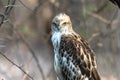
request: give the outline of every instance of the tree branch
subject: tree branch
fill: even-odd
[[[0,28],[4,22],[6,22],[9,15],[13,7],[14,6],[6,6],[6,8],[3,14],[0,14],[1,19],[0,24]],[[8,4],[6,5],[14,5],[16,0],[8,0]]]
[[[26,41],[22,35],[23,34],[19,34],[21,33],[15,29],[13,27],[14,27],[12,23],[10,21],[8,22],[12,29],[13,28],[13,30],[15,34],[15,36],[16,34],[18,38],[19,37],[27,47],[31,54],[34,58],[36,62],[38,69],[42,77],[42,80],[45,80],[45,75],[44,77],[43,71],[40,64],[39,65],[39,61],[36,55],[35,54],[35,53]]]
[[[21,70],[24,74],[26,74],[31,80],[35,80],[26,72],[19,66],[12,61],[5,55],[3,55],[5,54],[0,51],[0,55],[1,55],[11,63]]]
[[[18,0],[24,7],[33,12],[33,10],[27,6],[20,0]]]

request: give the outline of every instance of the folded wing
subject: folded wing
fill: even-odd
[[[60,54],[60,59],[59,57],[61,70],[62,72],[63,80],[100,80],[100,78],[96,68],[97,68],[96,64],[96,60],[93,52],[90,48],[87,42],[80,37],[79,35],[74,34],[70,35],[72,34],[68,35],[63,35],[61,39],[59,52]]]

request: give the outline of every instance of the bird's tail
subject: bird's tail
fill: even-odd
[[[95,69],[97,68],[93,68],[92,71],[92,76],[94,80],[101,80],[100,75],[99,75],[97,70]]]

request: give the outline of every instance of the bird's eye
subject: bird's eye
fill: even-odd
[[[68,22],[64,22],[63,25],[66,25],[67,23]]]
[[[57,26],[57,24],[53,22],[52,24],[53,26]]]

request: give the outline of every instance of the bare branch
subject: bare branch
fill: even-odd
[[[108,32],[107,33],[97,32],[99,33],[94,33],[91,38],[88,39],[88,42],[90,42],[96,37],[100,37],[98,36],[103,37],[107,37],[111,35],[109,34],[112,34],[117,31],[115,30],[119,30],[120,27],[116,27],[115,29],[111,30],[112,29],[108,30]],[[113,23],[114,19],[118,16],[117,13],[118,13],[118,9],[117,8],[115,12],[114,12],[112,17],[108,24],[105,26],[108,28],[110,28]]]
[[[33,12],[33,10],[27,6],[20,0],[18,0],[24,7]]]
[[[39,61],[36,55],[35,54],[35,53],[29,45],[25,40],[23,36],[17,31],[14,32],[17,34],[27,47],[31,53],[35,60],[40,73],[42,77],[42,80],[45,80],[45,77],[42,69],[39,63]]]
[[[111,21],[108,20],[99,15],[95,13],[92,13],[88,12],[89,15],[94,17],[107,24],[110,24]]]
[[[15,34],[18,36],[16,37],[19,37],[24,43],[27,47],[30,52],[34,58],[36,62],[38,68],[43,80],[45,80],[45,75],[44,77],[43,71],[39,63],[39,61],[36,55],[35,54],[35,53],[26,41],[22,35],[23,34],[19,34],[21,33],[15,29],[13,29]],[[12,23],[10,21],[8,22],[12,29],[14,27]]]
[[[1,26],[2,25],[4,21],[5,15],[1,14],[0,15],[1,19],[0,24],[0,28]]]
[[[10,11],[12,10],[13,6],[9,6],[5,9],[5,13],[4,11],[5,15],[9,15]],[[16,0],[8,0],[8,5],[14,5]]]
[[[2,20],[0,24],[0,27],[4,22],[8,21],[8,22],[13,29],[13,24],[8,20],[7,19],[9,15],[10,12],[14,6],[16,0],[8,0],[8,3],[6,7],[5,5],[6,8],[4,13],[2,14],[0,14],[0,16],[2,19],[0,20]],[[23,41],[26,45],[34,58],[38,67],[40,74],[41,72],[42,78],[44,80],[45,80],[45,78],[41,67],[39,63],[39,59],[38,61],[37,57],[34,52],[30,47],[28,43],[25,41],[23,37],[19,32],[15,31],[14,31]],[[35,9],[34,11],[28,7],[20,0],[18,0],[22,5],[34,13],[35,13],[40,6],[41,5],[40,0],[39,0],[39,4]],[[18,67],[19,67],[19,66],[18,65]],[[21,68],[20,67],[20,69],[21,69]]]
[[[1,27],[4,22],[6,22],[11,10],[12,10],[13,6],[7,6],[3,14],[0,14],[1,19],[0,26]],[[14,5],[16,0],[8,0],[8,4],[6,5]]]
[[[108,0],[105,0],[100,6],[101,7],[97,7],[99,8],[93,12],[98,13],[100,12],[107,7],[108,3]]]
[[[100,35],[100,33],[94,33],[88,40],[89,44],[93,39],[94,38]]]
[[[118,10],[117,8],[114,12],[112,17],[111,18],[110,23],[105,26],[107,27],[111,27],[111,23],[112,24],[114,19],[118,16],[117,13],[118,15]]]
[[[120,8],[120,0],[110,0],[112,3],[116,5]]]
[[[11,63],[21,70],[24,74],[25,74],[32,80],[34,80],[31,76],[20,67],[12,61],[5,55],[3,55],[5,54],[0,51],[0,54]]]
[[[8,6],[12,7],[10,6],[15,7],[21,7],[21,5],[8,5],[3,7],[10,7]]]

